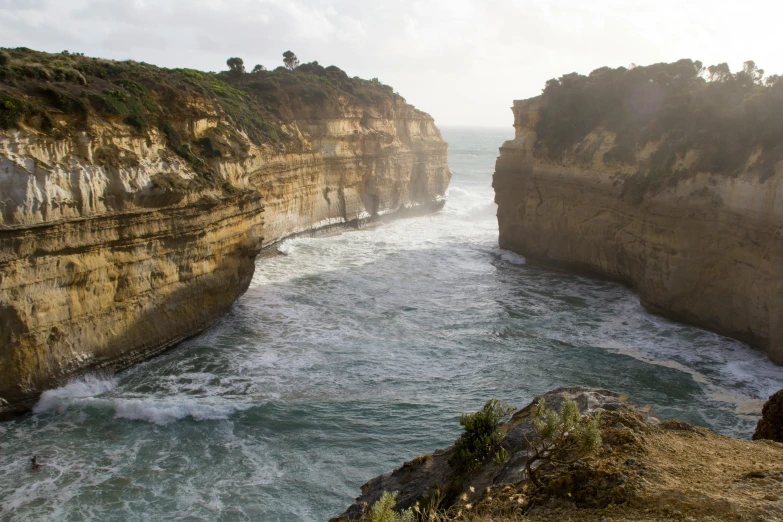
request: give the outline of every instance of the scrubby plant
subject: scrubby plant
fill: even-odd
[[[19,64],[15,63],[11,68],[12,70],[17,76],[40,80],[48,82],[54,79],[53,73],[46,67],[38,63],[25,63]]]
[[[533,434],[528,440],[528,453],[526,465],[526,474],[536,486],[542,486],[539,474],[542,470],[575,464],[584,459],[596,450],[602,444],[599,426],[600,412],[584,415],[580,413],[578,405],[565,393],[560,411],[546,408],[545,400],[541,399],[536,405],[534,411],[535,418],[532,422]]]
[[[17,126],[25,111],[25,106],[22,101],[8,96],[0,96],[0,129],[10,129]]]
[[[8,52],[4,51],[5,50],[0,50],[0,67],[4,68],[9,66],[7,65],[9,65],[11,61],[11,57]]]
[[[300,62],[295,53],[289,50],[283,53],[283,58],[284,65],[287,69],[292,71],[298,67]]]
[[[388,493],[390,492],[384,492],[379,500],[372,505],[369,510],[362,514],[361,518],[361,522],[414,522],[416,518],[413,511],[409,509],[397,512],[393,509],[397,500],[398,492]]]
[[[514,410],[508,404],[497,399],[490,399],[481,409],[474,413],[463,414],[460,419],[460,424],[465,430],[454,445],[454,451],[447,463],[459,474],[465,474],[480,468],[489,457],[494,455],[497,461],[507,455],[501,445],[503,435],[499,429],[501,422]]]

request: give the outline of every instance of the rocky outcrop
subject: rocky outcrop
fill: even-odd
[[[756,429],[753,435],[753,440],[759,440],[764,439],[773,441],[783,443],[783,389],[770,396],[762,409],[762,415],[758,422]]]
[[[779,163],[763,177],[754,166],[759,154],[750,158],[745,166],[732,175],[699,170],[699,150],[682,152],[667,172],[674,173],[655,190],[636,197],[647,189],[633,185],[650,180],[636,174],[658,153],[658,142],[650,141],[624,162],[610,161],[608,153],[620,141],[617,133],[599,127],[592,130],[553,160],[540,152],[537,132],[541,98],[514,102],[516,137],[501,147],[493,182],[498,206],[499,246],[520,253],[530,260],[610,278],[629,284],[639,293],[642,304],[655,312],[710,329],[760,347],[778,364],[783,364],[783,163]]]
[[[396,510],[409,508],[418,501],[428,498],[435,491],[450,491],[453,496],[461,495],[464,501],[473,502],[482,497],[488,487],[521,482],[525,477],[525,465],[527,458],[527,441],[532,435],[533,409],[542,398],[548,407],[559,411],[565,392],[576,402],[582,414],[598,411],[615,411],[621,409],[631,409],[635,407],[624,401],[621,395],[612,391],[579,387],[562,387],[534,398],[528,406],[516,412],[504,427],[503,447],[508,453],[508,458],[499,464],[493,460],[488,462],[479,470],[463,477],[458,476],[447,462],[454,451],[454,446],[417,457],[392,472],[373,478],[361,487],[362,493],[347,510],[333,521],[357,519],[366,507],[378,501],[384,492],[398,492]]]
[[[379,216],[434,211],[442,206],[450,175],[446,160],[446,145],[430,116],[412,107],[389,89],[374,98],[339,93],[312,73],[269,72],[268,84],[314,82],[329,89],[330,99],[312,99],[287,86],[265,105],[221,82],[220,76],[190,71],[184,74],[131,63],[114,90],[106,88],[106,73],[88,77],[86,86],[53,86],[47,81],[5,99],[3,111],[28,103],[24,119],[2,113],[0,138],[0,416],[29,409],[42,391],[85,372],[118,370],[151,356],[200,331],[225,312],[250,283],[259,250],[285,237],[327,225],[350,224]],[[80,99],[121,101],[130,107],[133,93],[139,93],[151,113],[125,120],[90,109],[67,113]],[[256,123],[269,134],[252,140],[238,121],[254,109],[271,111]],[[122,64],[65,57],[86,73],[98,64],[111,72]],[[216,91],[248,103],[238,108],[201,93],[214,83]],[[387,89],[349,78],[333,67],[348,89]],[[166,82],[201,80],[201,91],[172,90]],[[146,88],[126,78],[135,71],[155,75]],[[140,127],[139,118],[157,116],[161,125]],[[49,94],[39,102],[33,97],[42,91]],[[60,59],[40,53],[40,61]],[[71,94],[95,86],[94,93]],[[236,82],[259,82],[258,76]],[[51,99],[66,109],[53,109]],[[174,105],[168,97],[180,96]]]
[[[471,520],[589,521],[610,520],[697,520],[720,521],[747,520],[778,520],[783,506],[783,444],[770,441],[751,441],[718,435],[705,428],[692,426],[677,420],[660,420],[651,415],[650,409],[634,405],[615,392],[577,387],[556,389],[534,399],[531,404],[516,413],[503,428],[505,434],[502,443],[509,456],[501,465],[489,458],[478,471],[461,477],[447,464],[453,447],[417,457],[396,470],[371,480],[362,487],[362,496],[333,522],[356,520],[386,492],[397,494],[396,511],[412,507],[429,516],[428,509],[435,507],[434,519],[445,522]],[[601,443],[595,452],[574,464],[538,468],[540,484],[536,486],[524,474],[528,438],[532,431],[533,405],[542,397],[549,407],[560,408],[563,392],[568,392],[576,401],[581,412],[601,411],[599,423]]]

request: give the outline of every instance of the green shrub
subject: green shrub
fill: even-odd
[[[372,505],[368,511],[364,513],[360,519],[361,522],[415,522],[415,517],[413,511],[409,509],[397,513],[393,509],[396,503],[398,492],[390,493],[385,491],[379,500]]]
[[[23,63],[21,64],[15,64],[11,66],[11,70],[18,76],[45,81],[52,81],[54,77],[53,73],[46,67],[38,63]]]
[[[506,402],[491,398],[481,409],[474,413],[461,415],[460,424],[464,428],[464,432],[455,443],[454,451],[448,462],[451,467],[459,474],[466,474],[481,467],[490,455],[494,455],[497,461],[504,456],[504,452],[501,443],[504,435],[499,431],[500,423],[514,410]]]
[[[75,114],[83,117],[87,115],[88,109],[85,103],[81,100],[73,97],[66,93],[47,87],[40,91],[42,96],[49,104],[67,114]]]
[[[196,141],[196,145],[201,149],[202,155],[208,158],[218,158],[222,156],[222,154],[217,144],[214,139],[210,136],[205,136]]]
[[[573,464],[587,457],[601,445],[601,437],[599,427],[600,411],[589,415],[581,415],[577,403],[564,393],[564,401],[559,412],[546,408],[543,398],[537,403],[534,411],[535,419],[531,422],[534,430],[532,437],[528,439],[528,456],[526,464],[526,474],[537,487],[542,485],[539,475],[540,471]]]
[[[26,111],[26,107],[23,101],[7,96],[0,96],[0,129],[9,129],[17,127],[19,123]]]
[[[0,67],[4,68],[9,66],[11,62],[11,57],[9,53],[3,50],[0,50]]]

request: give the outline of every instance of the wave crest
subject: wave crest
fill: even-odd
[[[512,264],[519,265],[526,265],[526,258],[513,252],[499,248],[501,261],[502,260]]]
[[[59,411],[63,411],[68,408],[71,404],[88,402],[92,402],[98,396],[113,390],[116,386],[116,380],[112,378],[103,378],[96,376],[88,375],[72,380],[65,386],[43,392],[37,404],[33,409],[33,413],[41,413],[54,410]]]

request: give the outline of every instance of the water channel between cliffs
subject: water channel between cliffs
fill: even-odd
[[[366,479],[390,470],[412,456],[450,444],[459,433],[458,416],[497,396],[521,407],[535,394],[566,383],[605,387],[626,393],[633,401],[652,405],[662,417],[675,417],[731,435],[749,437],[763,398],[783,386],[783,368],[776,367],[761,353],[738,342],[646,313],[631,290],[615,284],[526,267],[521,257],[498,249],[491,177],[498,146],[512,135],[509,129],[443,129],[454,174],[446,207],[435,215],[392,222],[338,236],[289,240],[278,246],[283,255],[259,260],[253,284],[228,315],[200,336],[113,379],[84,379],[45,394],[33,415],[0,425],[0,520],[205,520],[322,521],[344,510]],[[31,454],[43,454],[44,468],[36,474],[28,471]]]

